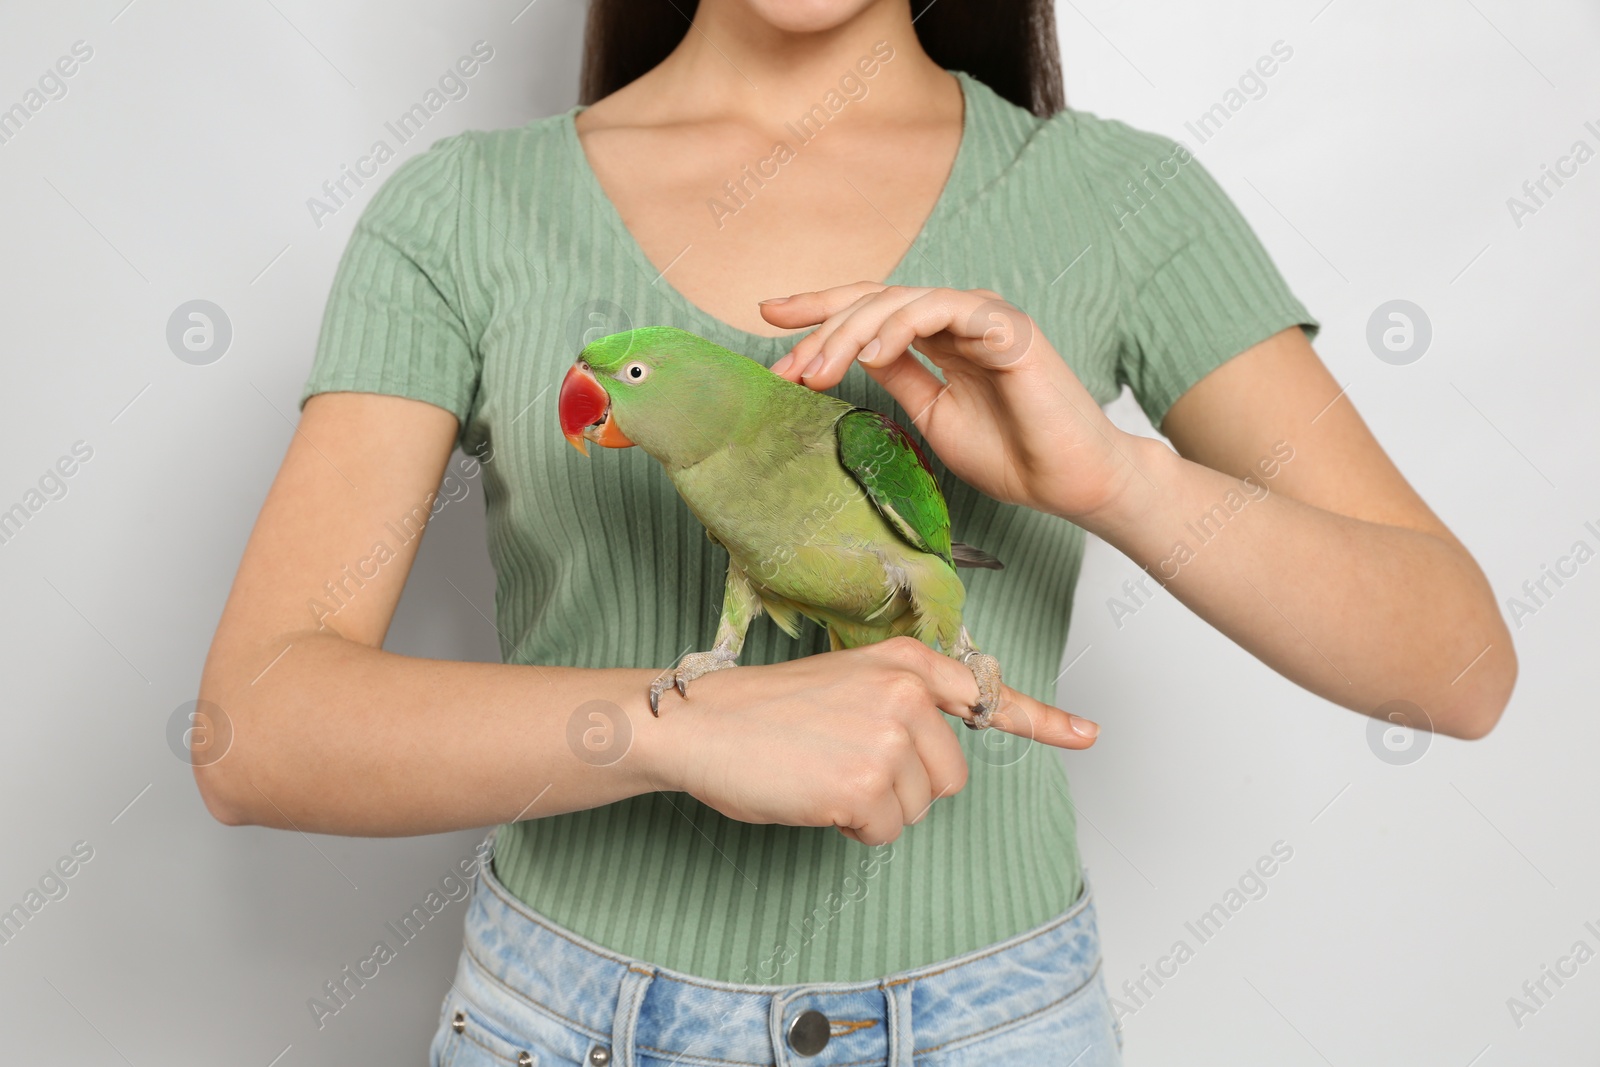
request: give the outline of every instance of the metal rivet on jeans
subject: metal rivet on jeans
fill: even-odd
[[[519,1051],[517,1061],[519,1067],[532,1067],[533,1059],[530,1053],[526,1051]]]
[[[465,1020],[466,1018],[464,1010],[457,1010],[454,1014],[451,1025],[454,1032],[461,1033],[465,1028]]]
[[[608,1048],[596,1045],[590,1051],[588,1057],[588,1063],[593,1067],[607,1067],[611,1061],[611,1056]]]
[[[801,1013],[790,1023],[787,1033],[787,1040],[793,1050],[799,1055],[809,1057],[820,1053],[827,1045],[831,1036],[831,1022],[822,1012],[813,1009]]]

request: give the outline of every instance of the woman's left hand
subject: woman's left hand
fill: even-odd
[[[1139,479],[1118,430],[1027,314],[991,291],[903,287],[864,282],[762,302],[762,316],[774,325],[795,328],[820,324],[771,368],[783,377],[821,391],[836,385],[855,360],[897,400],[946,466],[969,485],[1000,501],[1024,505],[1081,522],[1111,510]],[[912,344],[944,374],[944,383],[906,352]]]

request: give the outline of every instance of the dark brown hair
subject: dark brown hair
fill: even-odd
[[[916,33],[925,52],[942,67],[964,71],[988,85],[999,95],[1040,117],[1048,117],[1066,106],[1054,22],[1053,0],[910,0]],[[697,0],[590,0],[580,78],[580,104],[589,105],[628,84],[664,60],[683,39],[698,5]]]

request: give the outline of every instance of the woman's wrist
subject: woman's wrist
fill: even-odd
[[[1138,527],[1159,506],[1164,493],[1178,473],[1175,467],[1183,461],[1164,441],[1132,434],[1108,426],[1113,468],[1105,477],[1105,491],[1085,507],[1078,492],[1074,506],[1056,502],[1044,509],[1075,524],[1113,544],[1118,543],[1122,532]]]
[[[684,730],[693,711],[672,689],[663,695],[660,716],[651,714],[647,693],[656,672],[646,670],[638,673],[644,682],[636,687],[637,697],[624,703],[623,714],[630,732],[629,747],[617,766],[629,776],[631,793],[635,795],[651,792],[680,792],[685,790],[686,757],[695,741]]]

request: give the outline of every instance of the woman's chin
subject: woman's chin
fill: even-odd
[[[880,0],[739,0],[763,21],[784,32],[799,34],[826,32],[845,24]]]

